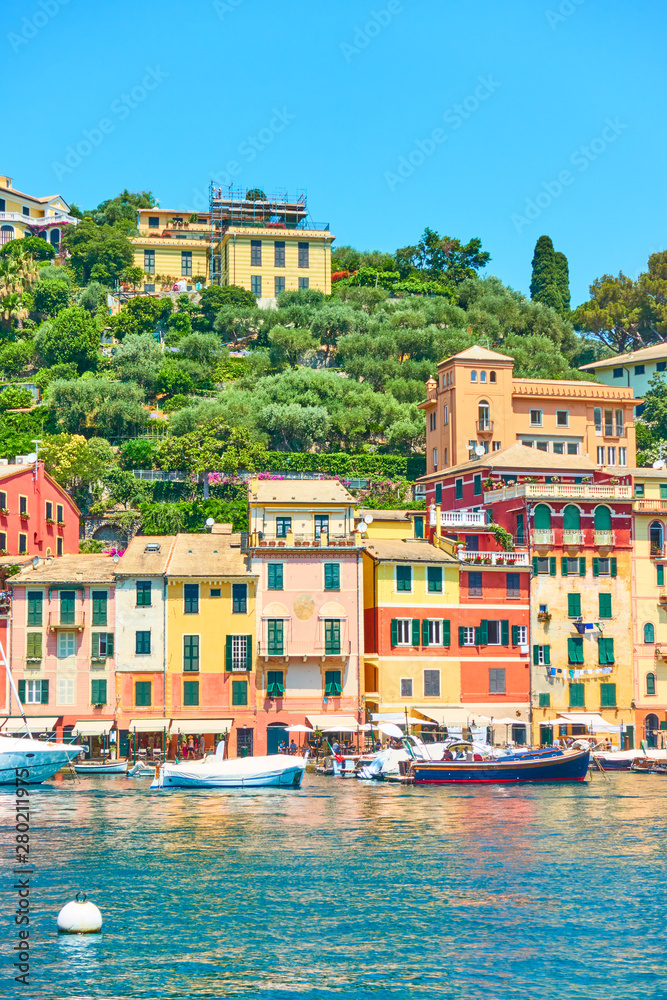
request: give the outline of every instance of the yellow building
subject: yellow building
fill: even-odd
[[[171,719],[171,736],[205,734],[206,746],[211,747],[213,736],[225,731],[229,733],[229,755],[234,756],[253,751],[252,725],[255,703],[255,618],[257,577],[248,571],[248,556],[241,551],[241,534],[232,534],[231,525],[216,524],[210,534],[178,534],[166,571],[167,590],[166,716]]]
[[[221,284],[232,284],[249,289],[258,299],[275,298],[281,291],[314,289],[331,294],[331,245],[335,237],[328,231],[263,227],[259,228],[229,226],[221,239],[222,273]]]
[[[634,543],[632,585],[632,616],[634,627],[634,696],[636,725],[638,738],[644,738],[649,746],[664,746],[667,715],[667,588],[665,578],[665,534],[667,523],[667,470],[634,469]]]
[[[134,249],[134,265],[143,268],[145,275],[145,291],[154,291],[183,278],[191,286],[208,281],[209,235],[209,213],[186,213],[157,208],[138,209],[137,222],[138,236],[131,238]]]
[[[0,174],[0,246],[14,239],[32,235],[37,235],[51,243],[57,250],[60,244],[64,226],[77,224],[79,220],[69,214],[69,205],[61,195],[37,197],[26,194],[13,188],[12,178]]]

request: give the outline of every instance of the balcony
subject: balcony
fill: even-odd
[[[528,552],[497,552],[469,550],[460,550],[458,554],[459,560],[466,563],[477,565],[508,566],[521,566],[530,567],[530,562]]]
[[[485,492],[484,499],[485,503],[501,500],[513,499],[523,497],[530,499],[550,498],[567,500],[571,499],[592,500],[632,500],[633,487],[607,484],[538,483],[524,483],[503,487]]]
[[[572,547],[577,546],[583,546],[585,541],[584,531],[579,530],[563,530],[563,545]]]
[[[344,534],[336,535],[329,533],[316,534],[312,532],[302,534],[292,533],[282,536],[269,532],[255,531],[250,534],[248,547],[273,548],[318,547],[318,548],[355,547],[357,543],[354,534]]]
[[[77,225],[80,220],[65,213],[39,217],[26,216],[21,213],[11,212],[0,212],[0,222],[16,222],[25,224],[32,227],[56,226],[73,223]]]
[[[267,660],[277,658],[283,660],[300,657],[304,660],[315,657],[322,659],[339,659],[348,657],[351,653],[351,640],[341,639],[337,645],[318,641],[311,642],[302,640],[292,640],[285,638],[282,644],[269,642],[265,640],[258,642],[257,655]]]
[[[476,429],[478,434],[492,434],[493,432],[494,422],[489,419],[484,419],[476,421]]]
[[[615,533],[612,531],[594,531],[594,542],[595,546],[604,547],[610,547],[614,545],[615,539]]]
[[[650,545],[650,554],[651,558],[660,559],[664,558],[665,550],[664,545],[659,543],[651,542]]]
[[[485,511],[447,511],[441,513],[441,527],[453,527],[457,528],[474,527],[478,528],[487,526],[487,520]],[[430,516],[430,525],[435,527],[436,521],[436,512],[432,508]]]
[[[54,613],[50,612],[48,619],[47,628],[52,631],[82,631],[85,626],[85,611],[80,611],[75,616],[75,620],[71,621],[63,621],[59,616]]]
[[[648,498],[644,499],[638,499],[633,502],[633,512],[638,513],[656,514],[667,515],[667,499],[653,499]]]
[[[534,545],[539,547],[542,546],[553,546],[555,535],[553,529],[534,529],[532,533],[532,540]]]

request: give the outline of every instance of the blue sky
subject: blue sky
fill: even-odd
[[[487,271],[527,293],[534,241],[545,232],[569,258],[573,306],[588,297],[589,282],[605,272],[639,274],[650,253],[665,249],[665,158],[667,143],[660,95],[665,92],[664,44],[667,9],[649,0],[466,0],[380,0],[376,2],[301,0],[166,0],[149,5],[130,0],[4,0],[2,46],[5,94],[1,172],[9,173],[18,189],[39,194],[59,193],[86,208],[123,189],[152,189],[163,207],[203,209],[209,178],[272,190],[306,190],[313,219],[330,224],[339,244],[391,250],[417,241],[425,226],[464,240],[478,235],[493,258]]]

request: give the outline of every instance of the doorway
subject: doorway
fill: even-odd
[[[278,747],[281,742],[289,743],[287,730],[285,724],[281,723],[272,723],[267,726],[267,755],[274,755],[278,754]]]
[[[237,758],[244,757],[253,756],[253,739],[254,731],[250,728],[237,729]]]

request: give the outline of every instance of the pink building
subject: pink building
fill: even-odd
[[[110,555],[67,555],[25,567],[10,580],[12,591],[11,668],[27,717],[33,720],[36,732],[56,730],[66,735],[73,727],[80,736],[99,738],[112,727],[116,703],[114,635],[115,631],[115,563]],[[9,698],[10,715],[18,715],[14,699]],[[11,718],[4,731],[17,727]]]
[[[256,658],[257,714],[255,718],[254,753],[274,752],[279,742],[289,737],[284,727],[295,723],[324,728],[354,726],[363,719],[360,686],[360,651],[363,647],[362,630],[362,570],[360,536],[354,532],[354,499],[338,482],[329,480],[252,480],[249,493],[251,573],[258,575]]]

